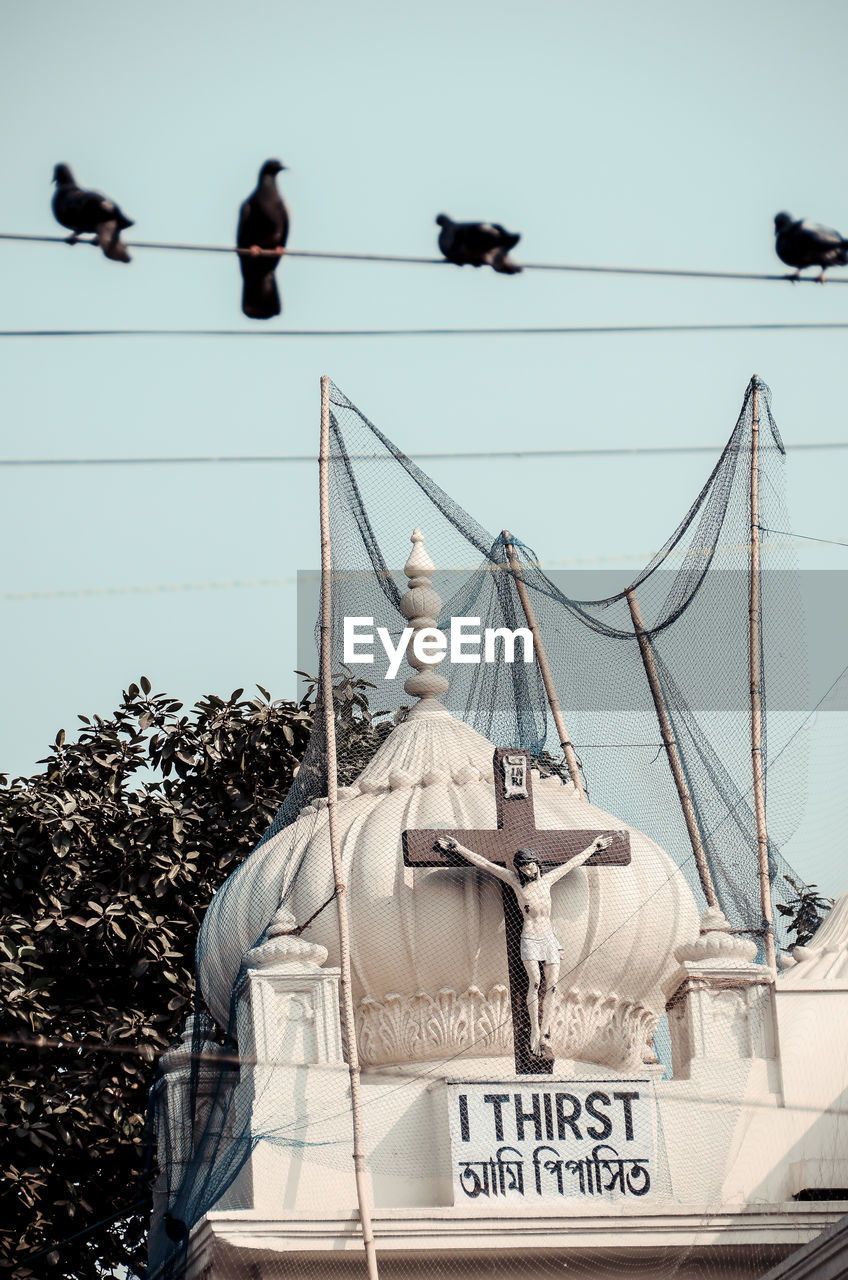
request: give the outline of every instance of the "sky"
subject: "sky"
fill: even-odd
[[[772,216],[781,209],[848,229],[848,195],[841,156],[846,93],[841,45],[816,33],[841,28],[842,5],[810,0],[799,33],[797,4],[771,3],[502,3],[257,3],[105,4],[33,0],[0,13],[0,103],[2,107],[0,230],[53,235],[50,174],[58,160],[121,203],[140,239],[226,244],[263,159],[277,155],[289,166],[281,184],[292,215],[291,249],[433,255],[436,214],[497,220],[523,234],[516,256],[528,260],[774,272]],[[791,444],[847,441],[843,393],[845,332],[410,338],[0,338],[2,459],[316,453],[320,375],[326,373],[406,452],[707,444],[722,447],[754,371],[772,387],[774,412],[787,444],[788,505],[792,531],[848,543],[848,450],[792,452]],[[30,774],[60,727],[72,732],[77,714],[108,713],[140,673],[189,704],[202,694],[261,683],[279,697],[296,695],[295,575],[318,564],[317,476],[311,465],[1,467],[0,773]],[[527,272],[515,278],[466,269],[288,260],[279,272],[286,312],[272,329],[821,322],[848,318],[846,287]],[[714,464],[708,453],[651,456],[431,462],[427,470],[487,529],[510,528],[552,565],[621,568],[623,585],[675,527]],[[88,248],[0,242],[0,330],[134,327],[263,329],[240,315],[238,267],[230,257],[136,251],[130,267],[110,262]],[[839,714],[811,741],[808,818],[786,852],[802,875],[837,893],[848,886],[831,826],[846,737]],[[801,568],[843,570],[848,548],[798,542]]]

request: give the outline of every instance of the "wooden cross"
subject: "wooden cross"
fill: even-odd
[[[513,857],[520,848],[533,848],[540,869],[564,863],[585,849],[599,836],[613,836],[612,846],[592,855],[584,865],[628,865],[631,860],[629,835],[620,831],[572,829],[564,830],[542,830],[536,828],[529,752],[523,749],[497,748],[494,753],[494,776],[498,828],[478,830],[459,829],[407,830],[402,835],[404,864],[411,867],[461,867],[469,870],[469,863],[458,854],[443,851],[435,842],[441,839],[452,838],[473,849],[492,862],[514,869]],[[516,1067],[517,1074],[551,1073],[554,1061],[531,1054],[529,1021],[526,1005],[528,978],[520,957],[520,940],[524,921],[515,895],[508,885],[501,883],[506,932]]]

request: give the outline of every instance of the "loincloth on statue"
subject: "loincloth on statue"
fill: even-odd
[[[520,947],[520,956],[522,961],[554,964],[560,962],[562,950],[554,931],[550,930],[540,937],[531,937],[522,932]]]

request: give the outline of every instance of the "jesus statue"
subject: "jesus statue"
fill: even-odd
[[[615,837],[601,835],[580,853],[542,874],[534,849],[518,849],[513,858],[514,870],[492,862],[450,837],[439,838],[435,843],[442,851],[458,855],[473,865],[489,873],[512,888],[522,913],[523,925],[520,946],[520,955],[528,976],[527,1005],[531,1030],[530,1051],[534,1055],[552,1059],[551,1030],[554,998],[559,977],[561,947],[552,926],[551,886],[571,871],[582,865],[594,854],[610,847]],[[547,986],[539,1018],[539,995],[542,968]]]

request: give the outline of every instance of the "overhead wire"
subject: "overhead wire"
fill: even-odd
[[[545,449],[480,450],[415,452],[409,456],[418,461],[443,461],[541,459],[587,457],[619,457],[700,454],[711,454],[719,451],[720,445],[697,445],[624,446]],[[317,456],[312,454],[230,455],[171,455],[91,457],[0,458],[0,467],[175,465],[236,464],[317,464]],[[794,452],[848,449],[847,441],[834,441],[787,443],[786,448]],[[381,460],[383,454],[347,454],[348,460],[360,462]]]
[[[126,243],[127,248],[166,251],[221,254],[232,254],[248,257],[279,257],[334,261],[375,262],[408,265],[454,266],[445,258],[393,254],[285,249],[282,253],[274,249],[240,248],[230,245],[216,245],[173,242],[134,240]],[[658,268],[592,264],[527,262],[515,264],[523,270],[538,271],[717,279],[819,283],[818,277],[797,277],[792,273],[764,273],[699,269]],[[0,241],[70,244],[67,236],[0,232]],[[78,238],[72,243],[98,247],[96,240]],[[829,279],[828,283],[847,284],[848,278]]]
[[[0,602],[18,602],[42,600],[86,598],[144,594],[173,594],[190,591],[209,590],[249,589],[298,586],[306,579],[321,576],[302,571],[295,577],[284,577],[233,579],[183,583],[129,584],[0,592]],[[638,559],[648,553],[622,552],[615,555],[600,557],[576,557],[569,560],[546,561],[539,567],[556,568],[574,567],[580,565]],[[792,539],[800,539],[828,545],[848,547],[848,542],[774,529],[761,524],[759,528],[763,531]],[[63,462],[83,462],[88,460],[53,460],[58,466]],[[582,744],[587,746],[634,745],[640,744]],[[306,457],[296,456],[289,460],[304,461],[315,461]],[[244,459],[205,459],[209,461],[239,461]],[[120,459],[90,461],[120,463]],[[826,447],[848,447],[848,441],[843,445],[821,446]],[[0,459],[0,466],[11,464]],[[166,459],[152,459],[146,461],[169,461]],[[269,459],[246,459],[265,462]],[[175,459],[186,463],[191,459]],[[46,460],[32,460],[37,463]]]
[[[848,321],[792,322],[677,323],[661,324],[571,326],[521,326],[311,329],[249,328],[113,328],[17,329],[0,330],[0,339],[104,338],[239,338],[243,339],[374,338],[566,336],[588,336],[649,334],[746,332],[839,331],[848,329]]]

